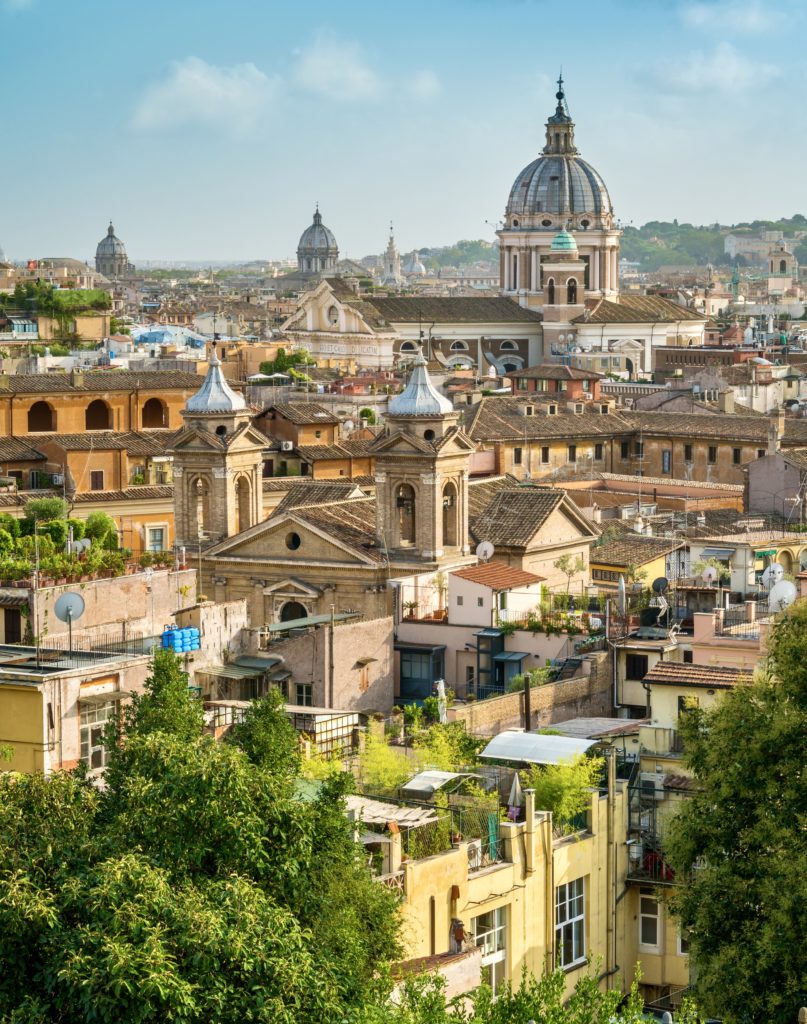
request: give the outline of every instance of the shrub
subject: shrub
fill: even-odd
[[[67,502],[61,497],[49,497],[47,498],[34,498],[27,501],[25,508],[25,517],[35,522],[47,522],[67,518]]]

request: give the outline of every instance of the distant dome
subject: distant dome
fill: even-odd
[[[113,224],[110,222],[106,235],[98,244],[96,251],[96,257],[126,257],[126,250],[123,242],[115,235]]]
[[[186,401],[185,411],[191,413],[226,413],[245,410],[247,405],[244,397],[233,390],[229,385],[223,375],[220,362],[213,347],[208,363],[208,372],[200,389]]]
[[[408,257],[404,265],[404,272],[408,274],[420,276],[425,276],[426,272],[425,266],[421,260],[419,252],[415,250]]]
[[[550,247],[553,252],[577,252],[577,244],[573,236],[564,229],[555,235],[553,239]]]
[[[314,215],[312,224],[302,233],[297,250],[308,250],[325,253],[331,251],[338,252],[337,242],[332,231],[323,224],[321,214],[317,208]]]
[[[430,380],[425,359],[421,350],[413,362],[413,370],[404,390],[389,401],[387,417],[430,416],[439,416],[454,412],[451,402],[436,390]]]

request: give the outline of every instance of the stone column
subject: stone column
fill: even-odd
[[[503,269],[503,287],[505,291],[510,291],[510,271],[511,267],[510,260],[510,250],[508,246],[502,249]]]
[[[530,291],[538,291],[536,267],[536,251],[531,249],[530,272]]]
[[[612,288],[614,291],[618,291],[619,284],[618,275],[618,253],[615,247],[612,251]]]
[[[525,290],[529,290],[530,286],[530,263],[528,260],[528,250],[522,249],[519,254],[520,283],[520,287]]]
[[[600,284],[600,252],[598,248],[595,248],[592,255],[592,274],[591,287],[594,291],[599,290]]]

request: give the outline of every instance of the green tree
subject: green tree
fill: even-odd
[[[364,407],[359,410],[359,415],[360,419],[365,420],[368,425],[375,425],[377,421],[376,414],[374,410],[368,407]]]
[[[253,762],[273,772],[274,776],[290,778],[300,772],[301,764],[297,735],[284,710],[284,700],[279,690],[273,688],[267,696],[251,703],[245,714],[243,722],[234,726],[227,734],[226,740],[239,746]]]
[[[553,567],[567,577],[567,588],[566,593],[569,593],[572,578],[577,575],[585,571],[586,566],[584,558],[580,555],[575,556],[567,552],[553,562]]]
[[[582,755],[571,761],[563,761],[555,765],[533,765],[523,775],[525,787],[534,788],[536,808],[552,812],[554,825],[562,829],[570,829],[576,817],[588,809],[591,799],[590,788],[599,784],[605,763],[603,758]]]
[[[768,669],[751,684],[736,686],[712,711],[693,709],[681,719],[687,761],[695,777],[694,791],[672,823],[665,843],[680,884],[674,890],[672,906],[689,935],[698,999],[706,1010],[724,1018],[727,1024],[792,1024],[807,999],[807,961],[804,938],[807,933],[807,875],[804,870],[807,809],[804,745],[807,731],[807,605],[795,606],[774,628],[769,644]]]
[[[359,759],[359,776],[362,786],[367,792],[382,795],[391,795],[420,769],[420,756],[409,757],[403,749],[390,746],[381,738],[368,733],[364,748]]]
[[[102,547],[113,548],[117,545],[117,529],[114,519],[105,513],[97,511],[89,514],[85,523],[85,536]]]
[[[27,501],[25,507],[25,517],[35,522],[44,522],[67,518],[67,502],[61,497],[48,497],[46,498],[32,498]]]

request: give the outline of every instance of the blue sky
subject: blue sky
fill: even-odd
[[[579,0],[576,5],[538,0],[411,0],[407,3],[250,0],[143,0],[130,4],[93,0],[0,0],[4,82],[4,197],[0,244],[11,258],[62,255],[90,258],[111,216],[133,259],[248,259],[291,255],[317,201],[345,256],[383,250],[390,219],[401,249],[450,243],[460,238],[493,237],[488,223],[501,217],[512,180],[543,146],[543,122],[554,106],[554,80],[562,63],[579,149],[607,181],[617,215],[626,223],[675,218],[701,223],[807,213],[804,44],[807,40],[807,10],[800,0]]]

